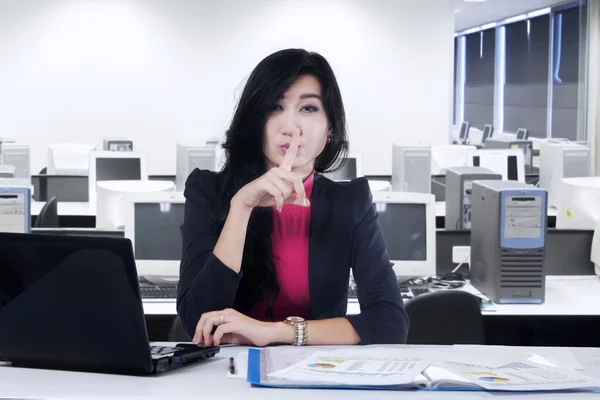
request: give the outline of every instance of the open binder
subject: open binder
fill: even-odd
[[[413,374],[406,374],[405,379],[394,377],[396,383],[386,384],[384,374],[375,378],[380,380],[374,384],[362,384],[361,379],[370,374],[364,371],[360,377],[352,376],[356,364],[347,370],[350,376],[345,377],[343,372],[332,372],[335,368],[333,359],[338,358],[343,359],[342,353],[338,353],[339,357],[321,358],[321,353],[305,348],[269,348],[265,349],[250,349],[248,353],[248,382],[255,386],[283,388],[324,389],[397,390],[508,391],[591,391],[596,392],[600,386],[600,381],[574,370],[537,364],[526,359],[514,361],[492,367],[481,367],[475,364],[467,364],[464,357],[457,362],[448,361],[452,353],[442,355],[439,362],[424,359],[410,358],[420,350],[406,350],[407,356],[405,360],[390,362],[399,365],[405,361],[407,371],[412,368]],[[305,366],[319,368],[318,373],[311,374],[312,371],[304,371],[303,362],[310,363]],[[474,357],[473,362],[480,362],[482,358]],[[359,351],[365,352],[368,348],[362,347]],[[535,385],[535,376],[540,377]],[[310,355],[314,354],[314,361]],[[523,379],[519,380],[519,374]],[[351,352],[356,350],[347,349]]]

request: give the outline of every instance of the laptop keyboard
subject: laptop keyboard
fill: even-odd
[[[147,286],[143,285],[145,286],[140,286],[140,294],[143,299],[176,299],[177,295],[177,290],[176,286]]]

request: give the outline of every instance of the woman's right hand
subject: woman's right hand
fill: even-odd
[[[299,134],[296,133],[292,138],[292,141],[288,149],[280,166],[271,169],[263,175],[242,187],[236,194],[233,199],[239,201],[249,212],[256,207],[270,207],[275,206],[280,213],[284,204],[293,204],[303,206],[309,206],[310,204],[305,193],[303,181],[301,176],[291,171],[293,163],[297,154],[299,143]]]

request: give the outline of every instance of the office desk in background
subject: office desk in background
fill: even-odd
[[[600,334],[598,330],[600,323],[600,277],[588,275],[586,276],[549,276],[546,280],[546,300],[544,304],[532,305],[495,305],[495,311],[482,310],[486,344],[501,345],[559,346],[600,347]],[[145,300],[143,304],[151,340],[167,340],[168,334],[176,314],[175,300],[156,302]],[[348,315],[359,314],[360,308],[357,299],[349,299],[347,311]],[[461,289],[474,293],[478,292],[472,286],[468,285]]]
[[[385,391],[367,392],[360,390],[277,389],[253,387],[242,378],[226,378],[230,357],[236,357],[239,352],[247,351],[248,347],[224,346],[215,358],[156,376],[142,377],[36,369],[16,368],[0,363],[0,398],[71,399],[130,399],[134,398],[155,399],[196,399],[200,398],[215,399],[305,399],[309,397],[315,399],[362,399],[374,394],[377,398],[402,399],[406,398],[417,399],[513,399],[517,398],[532,399],[580,399],[595,395],[578,393],[492,393],[480,391],[463,391],[459,392],[447,391]],[[582,367],[585,374],[600,378],[600,349],[592,348],[570,348],[569,350]],[[444,346],[401,346],[408,348],[438,349]],[[527,351],[533,353],[541,351],[534,348],[518,348],[523,352]],[[314,350],[327,350],[321,347]],[[162,343],[169,346],[174,343]]]
[[[94,209],[91,207],[89,202],[57,202],[58,216],[90,216],[95,217],[96,213]],[[31,206],[31,216],[38,216],[41,210],[47,202],[42,202],[32,201]]]
[[[482,311],[483,315],[498,316],[591,316],[600,317],[600,276],[549,276],[546,279],[546,299],[544,304],[525,304],[495,305],[496,311]],[[144,311],[146,315],[176,315],[176,308],[175,299],[161,301],[143,300]],[[352,315],[361,313],[357,299],[349,299],[348,304],[347,314]],[[480,293],[468,283],[462,290],[475,294]]]

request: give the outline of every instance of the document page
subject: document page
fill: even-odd
[[[429,365],[429,361],[421,359],[405,357],[394,355],[389,356],[361,354],[353,351],[346,354],[336,350],[335,354],[328,352],[318,352],[287,368],[269,374],[268,377],[301,382],[324,382],[355,386],[391,386],[412,384],[420,373]]]
[[[486,389],[491,390],[525,391],[581,389],[600,386],[600,380],[585,375],[577,371],[564,368],[559,368],[541,365],[527,360],[521,360],[497,367],[484,367],[479,365],[445,362],[437,365],[470,381]]]

